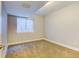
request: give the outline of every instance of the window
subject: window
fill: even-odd
[[[31,20],[21,17],[17,17],[17,32],[33,32],[33,20]]]

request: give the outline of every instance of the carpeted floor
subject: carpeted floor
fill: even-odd
[[[37,40],[39,41],[35,41],[21,44],[13,45],[9,46],[8,49],[7,53],[6,58],[64,58],[62,57],[67,58],[69,57],[70,58],[76,57],[79,57],[79,52],[66,48],[55,44],[48,42],[50,41],[42,40]]]

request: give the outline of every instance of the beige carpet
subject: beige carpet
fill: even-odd
[[[64,58],[62,57],[66,58],[71,57],[69,58],[73,57],[71,58],[75,57],[79,57],[79,52],[66,48],[55,44],[49,42],[44,40],[37,40],[39,41],[35,41],[21,44],[9,46],[6,57],[9,58]]]

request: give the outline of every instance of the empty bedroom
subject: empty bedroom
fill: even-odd
[[[0,1],[0,58],[79,58],[79,1]]]

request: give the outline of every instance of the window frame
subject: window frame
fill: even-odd
[[[17,29],[17,24],[16,27],[16,32],[19,33],[29,33],[27,34],[32,33],[34,33],[34,23],[33,19],[25,19],[28,20],[32,20],[33,23],[32,28],[33,28],[32,31],[27,31],[23,32],[25,31],[21,32],[18,32]],[[20,18],[18,17],[23,18],[28,18],[26,17],[22,17],[18,16],[15,18]],[[16,21],[16,23],[17,23],[17,22]]]

